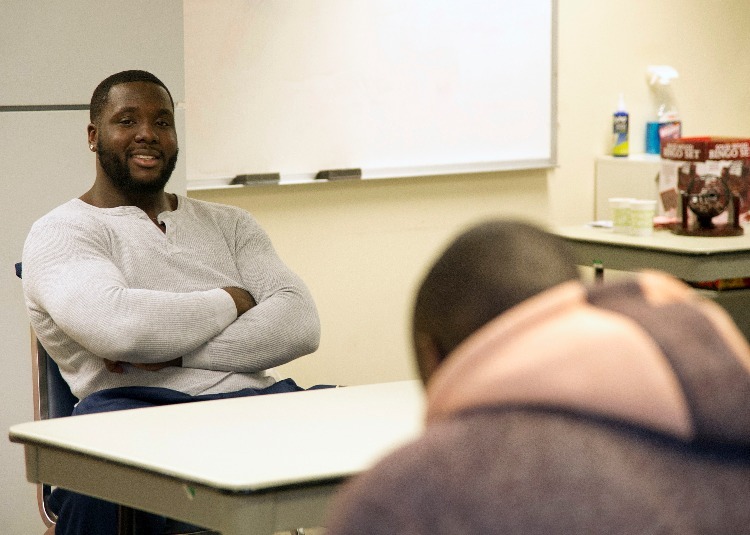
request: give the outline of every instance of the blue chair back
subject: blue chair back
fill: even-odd
[[[37,338],[36,343],[38,374],[39,402],[40,419],[64,417],[71,415],[78,400],[72,393],[67,383],[62,376],[57,364],[49,355]]]
[[[70,416],[78,399],[72,394],[68,385],[62,376],[57,364],[50,356],[36,336],[32,332],[34,357],[33,362],[36,367],[37,382],[36,386],[38,398],[38,416],[42,419]],[[16,275],[22,279],[22,263],[18,261],[15,265]]]

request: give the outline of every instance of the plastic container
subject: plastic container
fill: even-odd
[[[646,127],[646,154],[660,154],[660,148],[661,146],[659,134],[659,123],[656,121],[648,121]]]
[[[613,115],[613,143],[612,154],[616,157],[627,157],[629,154],[629,115],[625,108],[624,95],[620,93],[617,110]]]
[[[613,229],[614,233],[629,234],[631,226],[631,202],[636,199],[630,198],[621,198],[609,198],[609,202],[612,215]]]
[[[656,200],[639,200],[632,200],[630,204],[630,234],[638,236],[652,236],[654,228],[652,223],[655,216],[656,208]]]
[[[646,133],[646,152],[652,154],[659,154],[662,141],[670,139],[676,139],[681,137],[681,121],[673,91],[671,81],[678,77],[678,73],[673,67],[666,65],[654,65],[648,67],[648,82],[651,87],[655,101],[655,111],[653,120],[647,124]]]

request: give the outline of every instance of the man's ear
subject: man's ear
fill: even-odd
[[[443,356],[439,350],[437,344],[432,336],[422,332],[417,331],[414,335],[416,358],[420,375],[422,382],[426,385],[430,378],[440,365]]]
[[[91,151],[95,150],[97,145],[97,130],[96,126],[92,123],[90,123],[87,128],[88,138],[88,144]]]

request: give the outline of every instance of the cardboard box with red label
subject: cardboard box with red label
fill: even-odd
[[[661,148],[661,166],[659,176],[659,188],[662,213],[668,216],[680,217],[680,197],[682,192],[699,193],[709,188],[716,190],[726,190],[739,199],[739,211],[742,221],[747,220],[750,207],[750,139],[725,137],[684,137],[663,142]]]

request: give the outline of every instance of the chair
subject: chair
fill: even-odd
[[[35,333],[31,328],[31,343],[34,419],[38,420],[70,416],[78,400],[72,393],[67,383],[62,376],[57,364],[51,357],[37,337]],[[52,490],[52,486],[45,484],[37,484],[38,505],[42,519],[47,527],[46,535],[53,535],[57,517],[48,507],[48,498]],[[217,532],[203,530],[179,521],[168,519],[166,534],[173,535],[211,535]],[[138,529],[138,512],[124,507],[121,511],[120,533],[136,533]],[[22,266],[20,262],[15,265],[17,277],[22,278]],[[123,510],[128,514],[122,515]]]
[[[63,378],[57,365],[44,348],[32,329],[31,334],[31,342],[34,416],[35,420],[62,417],[71,415],[77,399],[71,392],[67,384]],[[52,490],[49,484],[37,484],[38,505],[42,519],[48,527],[53,527],[56,521],[56,516],[48,507],[47,500]]]
[[[40,420],[71,415],[75,404],[77,400],[62,377],[59,369],[55,361],[51,359],[31,328],[31,344],[34,420]],[[57,516],[48,508],[47,499],[51,492],[51,486],[46,484],[37,484],[37,491],[38,506],[42,519],[47,527],[53,532]],[[22,266],[20,262],[15,265],[16,274],[20,279],[22,276]]]

